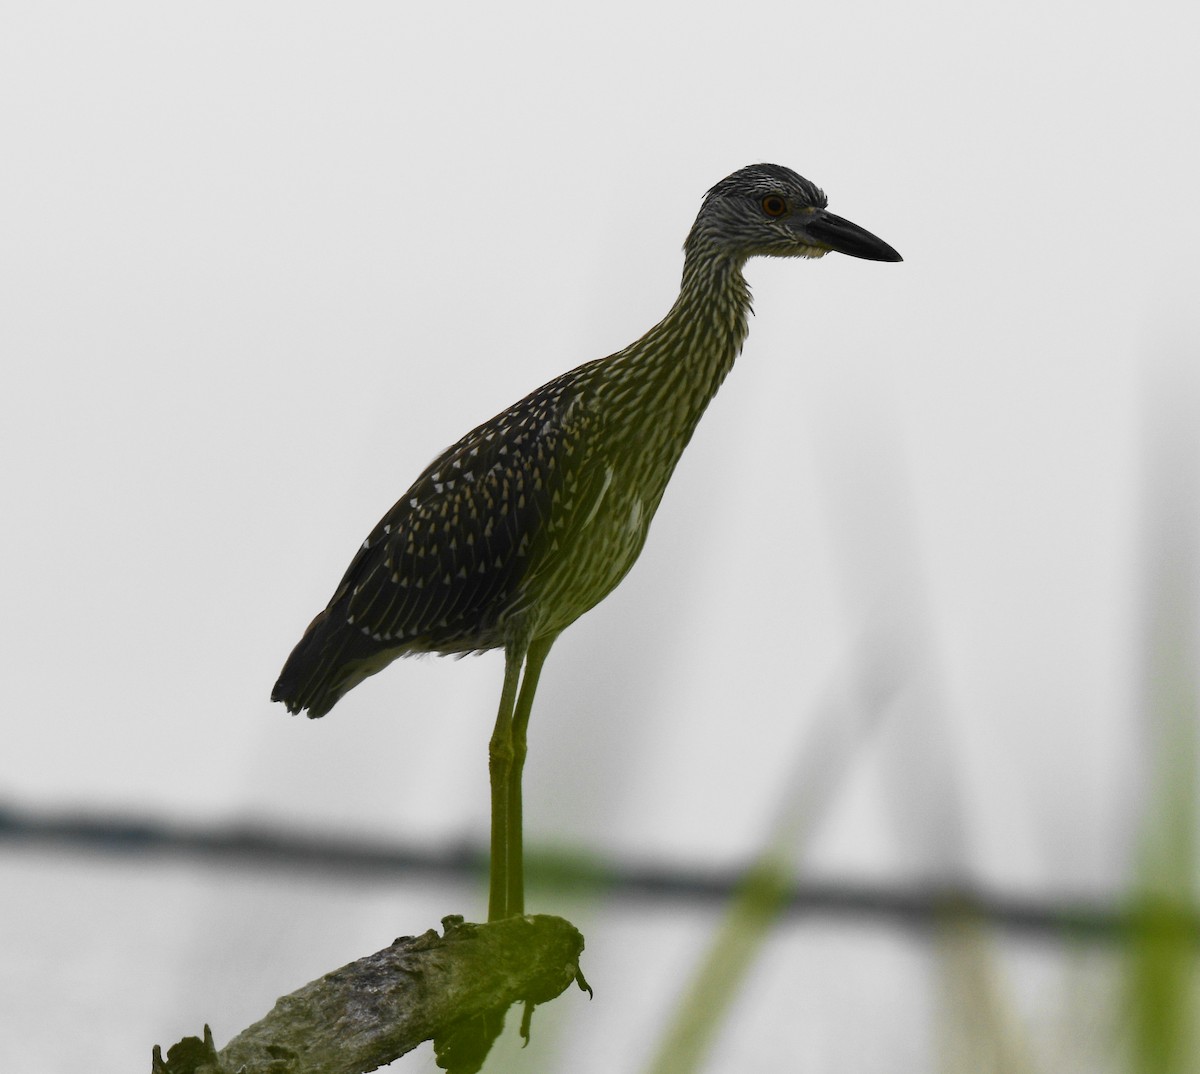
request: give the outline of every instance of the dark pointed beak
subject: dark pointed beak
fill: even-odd
[[[884,241],[848,220],[824,210],[817,210],[804,222],[804,231],[809,238],[831,250],[858,258],[878,261],[899,262],[903,260],[900,254]]]

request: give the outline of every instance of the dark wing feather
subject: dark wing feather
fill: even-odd
[[[512,625],[507,614],[526,605],[524,587],[547,554],[567,475],[567,459],[576,465],[583,460],[591,413],[583,395],[591,363],[555,379],[463,437],[435,459],[365,539],[325,610],[313,622],[283,669],[272,699],[285,701],[292,712],[308,709],[310,717],[324,715],[345,692],[401,655],[411,652],[466,652],[502,646]]]

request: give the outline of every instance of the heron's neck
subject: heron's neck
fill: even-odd
[[[741,261],[717,257],[700,250],[688,249],[679,296],[665,318],[636,342],[612,358],[613,363],[623,368],[611,382],[627,390],[630,406],[645,417],[646,448],[673,455],[676,462],[704,411],[732,367],[747,335],[752,296],[741,271]]]

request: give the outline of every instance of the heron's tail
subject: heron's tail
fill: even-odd
[[[349,631],[327,608],[315,618],[289,656],[272,690],[271,699],[285,704],[289,712],[296,714],[306,710],[309,718],[319,718],[328,713],[342,696],[371,672],[355,674],[365,654],[354,652],[358,635]]]

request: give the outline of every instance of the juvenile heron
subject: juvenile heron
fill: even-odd
[[[504,648],[504,685],[489,749],[492,821],[489,920],[523,913],[521,774],[526,753],[526,729],[542,665],[559,633],[610,593],[636,561],[665,488],[707,405],[732,367],[746,337],[751,301],[741,268],[750,256],[819,257],[830,251],[876,261],[901,261],[900,254],[875,236],[826,210],[827,198],[814,184],[785,167],[761,163],[736,171],[708,191],[685,245],[681,293],[663,320],[622,351],[566,372],[470,432],[434,460],[363,542],[326,608],[314,619],[286,662],[271,696],[293,712],[321,718],[350,689],[400,656],[416,653],[458,654]]]

